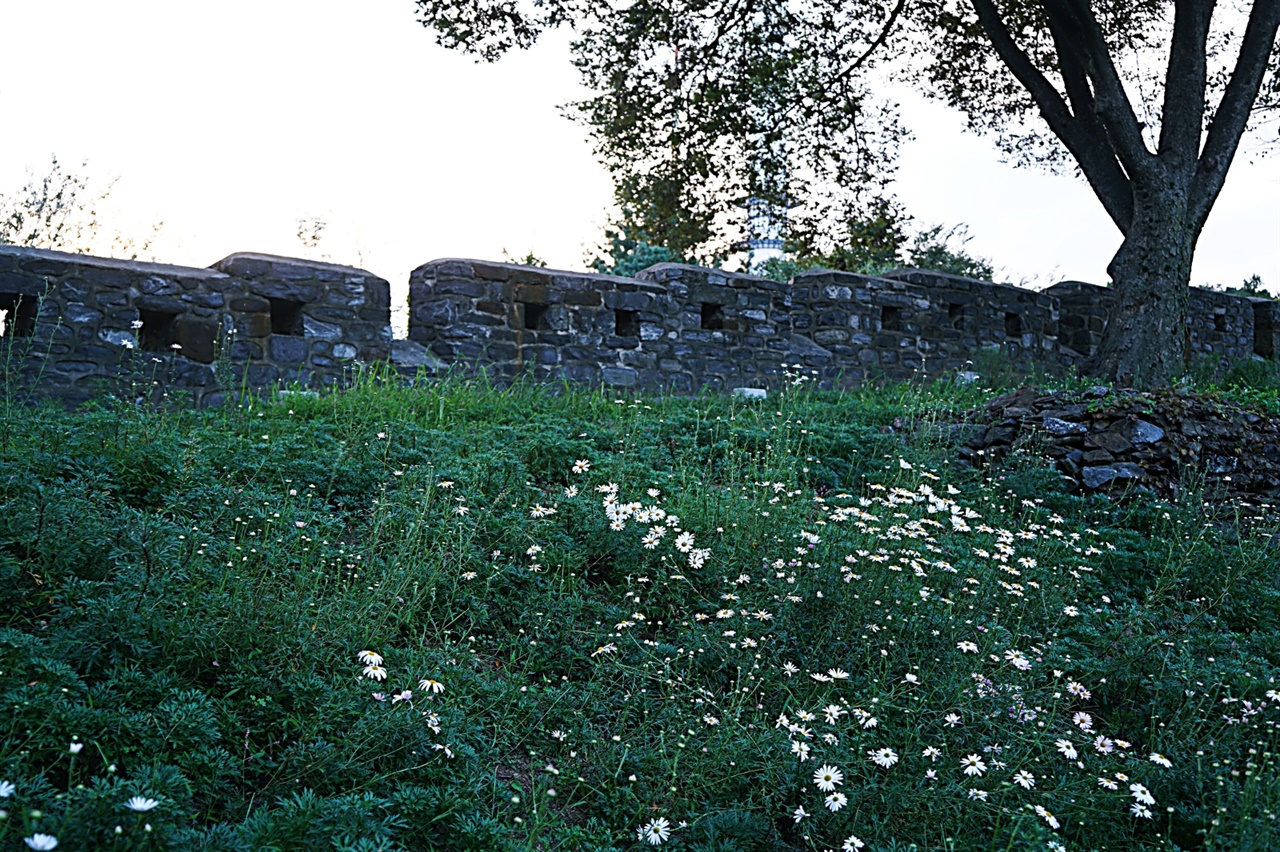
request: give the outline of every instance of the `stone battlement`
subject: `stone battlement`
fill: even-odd
[[[777,387],[794,366],[816,373],[822,387],[839,388],[878,378],[961,371],[978,351],[999,351],[1015,365],[1076,365],[1096,349],[1114,296],[1106,287],[1066,281],[1040,292],[924,270],[902,269],[877,277],[819,269],[805,271],[786,284],[755,276],[680,264],[660,263],[629,278],[464,259],[435,259],[410,273],[408,340],[392,340],[390,283],[362,269],[253,253],[234,254],[202,269],[0,246],[0,355],[11,383],[73,404],[147,381],[154,389],[187,391],[199,405],[217,404],[228,392],[293,384],[315,388],[344,382],[356,364],[387,363],[405,374],[450,368],[504,382],[526,374],[538,380],[692,393],[704,388]],[[1193,288],[1187,332],[1192,354],[1230,361],[1280,354],[1280,303]]]

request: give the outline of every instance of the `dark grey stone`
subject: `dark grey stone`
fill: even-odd
[[[1059,418],[1046,416],[1043,421],[1044,428],[1051,435],[1057,436],[1076,435],[1086,434],[1089,428],[1083,424],[1070,422]]]
[[[341,326],[335,323],[324,322],[304,314],[303,325],[305,336],[309,339],[318,339],[332,341],[340,340],[343,336],[343,330]]]
[[[263,358],[263,350],[258,344],[250,341],[242,340],[237,340],[232,343],[228,354],[233,361],[257,360]]]
[[[612,386],[632,387],[636,385],[638,377],[635,370],[625,367],[603,366],[600,373],[602,381],[606,384]]]
[[[77,325],[96,323],[103,319],[102,312],[92,309],[81,303],[69,302],[62,313],[62,317],[66,322]]]
[[[271,335],[269,339],[269,356],[272,361],[283,363],[297,363],[305,361],[309,354],[309,347],[306,339],[297,337],[281,335]]]
[[[1084,467],[1081,474],[1084,484],[1091,489],[1096,489],[1100,488],[1117,477],[1117,472],[1114,467],[1106,466]]]
[[[1161,441],[1165,436],[1165,431],[1156,425],[1143,420],[1137,420],[1133,425],[1130,436],[1131,441],[1135,444],[1149,444]]]

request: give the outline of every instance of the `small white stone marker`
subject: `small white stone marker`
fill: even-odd
[[[767,398],[767,389],[744,387],[739,387],[732,390],[733,396],[750,400],[763,400]]]

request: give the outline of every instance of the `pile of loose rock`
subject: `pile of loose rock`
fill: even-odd
[[[1053,461],[1072,492],[1121,494],[1137,490],[1170,500],[1191,490],[1220,505],[1261,506],[1280,504],[1280,420],[1204,394],[1179,389],[1147,393],[1099,387],[1082,393],[1026,388],[996,398],[969,416],[974,426],[960,452],[961,461],[976,467],[996,462],[1016,447],[1039,453]]]

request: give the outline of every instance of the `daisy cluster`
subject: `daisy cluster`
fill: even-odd
[[[779,521],[771,546],[779,550],[749,571],[737,567],[740,549],[719,556],[665,506],[659,489],[647,489],[647,500],[628,500],[614,481],[594,486],[610,532],[631,536],[654,570],[631,577],[620,605],[630,610],[596,646],[590,657],[653,669],[655,681],[649,697],[686,702],[694,726],[775,732],[779,747],[806,780],[795,788],[790,819],[805,839],[861,849],[860,828],[886,777],[911,776],[914,788],[990,815],[1024,808],[1052,832],[1107,810],[1141,822],[1155,819],[1162,773],[1187,756],[1183,743],[1162,740],[1159,730],[1118,731],[1093,695],[1104,682],[1074,671],[1062,638],[1090,618],[1111,618],[1115,611],[1094,575],[1094,564],[1113,549],[1092,530],[1066,532],[1063,519],[1027,499],[993,523],[935,474],[898,460],[894,485],[869,484],[864,494],[807,495],[780,482],[760,482],[740,499]],[[822,617],[833,620],[829,647],[808,649],[831,663],[779,658],[781,633]],[[699,680],[692,663],[707,652],[721,655],[740,672],[729,690]],[[667,840],[672,826],[665,817],[641,823],[636,836],[654,846]],[[1234,705],[1237,724],[1270,709],[1276,694]],[[697,603],[676,612],[670,589],[692,586]],[[1017,629],[1032,620],[1058,628],[1036,635]],[[574,472],[587,474],[590,463],[578,459]]]
[[[364,666],[360,675],[379,683],[388,679],[388,671],[384,664],[384,657],[379,653],[368,650],[363,650],[357,653],[357,661]],[[390,694],[377,690],[370,695],[375,702],[385,703],[389,701],[391,706],[401,704],[412,709],[415,696],[413,689],[392,689]],[[429,700],[446,691],[443,683],[433,678],[423,678],[418,681],[419,694]],[[437,736],[442,732],[441,718],[437,712],[430,710],[424,710],[420,712],[422,724]],[[448,758],[452,759],[455,755],[451,743],[432,743],[432,749],[441,752]]]

